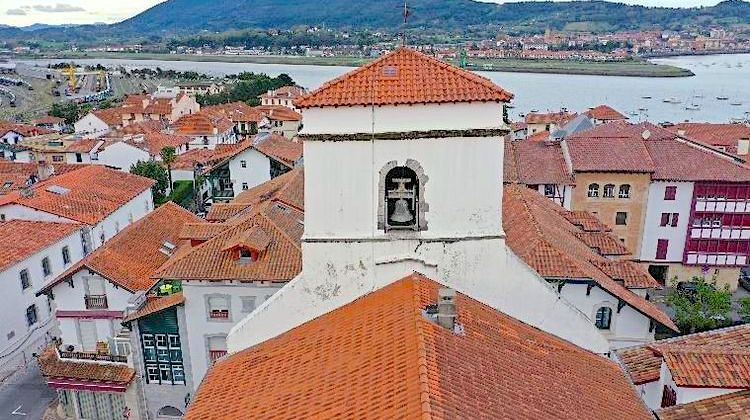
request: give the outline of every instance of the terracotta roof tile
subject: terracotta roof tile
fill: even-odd
[[[276,98],[295,99],[302,96],[307,93],[306,89],[300,86],[284,86],[274,90],[271,90],[260,96],[263,98]]]
[[[200,222],[196,223],[184,223],[181,231],[178,237],[182,240],[207,240],[227,229],[227,225],[220,223],[215,223]]]
[[[590,262],[614,280],[623,282],[624,286],[629,289],[636,288],[661,288],[660,284],[641,266],[637,263],[632,261],[618,261],[595,259]]]
[[[13,203],[60,216],[75,221],[88,224],[96,224],[143,192],[149,189],[155,182],[151,179],[107,168],[101,165],[88,165],[79,169],[55,176],[33,186],[33,196],[26,198],[16,191],[12,192],[0,199],[0,205]],[[61,193],[55,192],[55,186],[68,190]]]
[[[750,388],[750,348],[715,345],[698,345],[692,346],[683,344],[671,345],[659,346],[657,352],[661,354],[677,386],[724,388]]]
[[[43,165],[38,163],[31,163],[12,161],[8,161],[0,160],[0,195],[6,194],[12,191],[18,190],[27,186],[27,182],[32,175],[38,176]],[[86,167],[82,164],[52,164],[53,171],[52,175],[58,175]]]
[[[268,156],[289,167],[294,167],[295,163],[302,158],[303,150],[303,145],[301,141],[293,140],[288,139],[280,135],[273,133],[269,133],[265,135],[259,134],[253,143],[253,147],[260,152]]]
[[[157,272],[152,277],[186,280],[226,280],[287,282],[301,272],[301,238],[303,231],[303,213],[285,205],[268,202],[256,206],[250,213],[243,215],[241,220],[228,224],[228,228],[179,256],[174,257]],[[232,250],[238,243],[238,238],[259,248],[258,259],[249,263],[242,262]],[[262,236],[257,231],[263,231]]]
[[[512,94],[504,90],[488,79],[408,48],[400,48],[379,58],[372,62],[331,81],[295,102],[301,108],[331,106],[385,105],[485,101],[507,102],[514,98]]]
[[[298,210],[304,210],[304,168],[300,166],[288,172],[250,189],[240,193],[229,203],[219,203],[212,205],[205,219],[212,221],[225,221],[242,214],[258,204],[269,201],[276,201],[281,202]]]
[[[129,322],[164,310],[176,306],[184,304],[185,298],[182,292],[178,292],[167,296],[158,296],[150,295],[145,299],[147,299],[143,306],[136,311],[126,316],[121,322]]]
[[[34,254],[50,246],[81,229],[81,225],[77,223],[60,223],[36,221],[10,220],[6,222],[0,222],[0,265],[0,272],[24,260]]]
[[[605,104],[589,109],[585,114],[591,118],[603,121],[609,121],[626,120],[629,118],[617,111],[613,108]]]
[[[653,175],[653,179],[658,180],[681,181],[716,181],[739,182],[750,182],[750,167],[724,157],[719,156],[706,150],[702,150],[678,140],[664,140],[660,141],[647,141],[645,144],[656,165],[656,169]]]
[[[164,243],[168,242],[176,246],[179,244],[179,235],[184,223],[196,223],[202,219],[172,202],[167,202],[139,220],[128,226],[92,253],[63,273],[43,288],[42,292],[49,290],[85,267],[99,274],[113,283],[130,291],[147,290],[156,282],[150,277],[157,269],[169,260],[170,256],[162,251]]]
[[[572,177],[568,172],[561,146],[559,142],[552,142],[536,141],[533,137],[538,135],[546,139],[550,133],[541,132],[527,139],[508,142],[506,148],[507,152],[504,160],[505,172],[510,175],[510,180],[517,179],[520,183],[528,185],[540,185],[545,184],[568,185],[574,184]],[[514,169],[518,172],[515,178],[512,173]]]
[[[291,109],[281,105],[262,105],[254,107],[254,109],[262,114],[262,116],[268,118],[269,120],[284,121],[301,121],[303,116],[299,113]]]
[[[750,417],[750,389],[719,396],[695,401],[690,403],[678,405],[664,409],[658,410],[656,414],[659,420],[742,420]]]
[[[217,113],[229,118],[232,122],[260,122],[263,117],[263,113],[259,110],[250,106],[243,102],[233,102],[231,103],[203,107],[201,109],[202,112],[213,113]]]
[[[564,111],[559,112],[543,113],[539,113],[533,112],[529,113],[524,116],[524,121],[527,125],[530,124],[555,124],[559,126],[562,125],[576,117],[577,114]]]
[[[145,120],[147,121],[135,122],[130,122],[127,126],[117,129],[113,135],[118,136],[130,135],[135,134],[158,133],[165,129],[165,125],[162,121],[156,120]]]
[[[111,108],[91,111],[91,113],[101,120],[106,124],[111,127],[117,127],[122,125],[122,113],[125,112],[124,108],[120,107],[116,108]]]
[[[670,318],[651,302],[627,289],[606,272],[599,268],[597,264],[607,268],[608,273],[618,276],[628,274],[624,279],[634,282],[634,269],[626,270],[617,266],[617,271],[609,264],[610,260],[597,253],[575,235],[582,231],[563,217],[568,212],[536,192],[519,185],[505,186],[503,198],[503,226],[507,236],[507,243],[511,250],[543,277],[550,279],[589,279],[607,292],[623,301],[649,318],[675,331],[679,330]],[[642,280],[638,281],[640,288]]]
[[[221,114],[201,111],[197,113],[186,115],[182,117],[174,123],[174,128],[175,134],[182,135],[203,135],[212,136],[216,133],[224,133],[230,130],[234,127],[234,123],[227,117]]]
[[[695,123],[685,122],[676,124],[665,128],[676,134],[680,134],[700,142],[708,145],[725,147],[729,152],[736,153],[738,140],[745,138],[750,138],[750,125],[741,124]]]
[[[625,255],[631,254],[631,251],[620,241],[615,237],[609,233],[600,231],[592,232],[581,231],[576,233],[575,236],[591,248],[596,250],[599,254],[608,256]]]
[[[659,371],[663,358],[658,352],[662,346],[673,348],[681,346],[691,347],[702,346],[720,346],[730,349],[739,349],[750,350],[750,324],[741,325],[657,341],[648,345],[634,347],[618,350],[617,355],[622,362],[635,384],[640,384],[654,381],[659,379]]]
[[[569,151],[572,167],[575,172],[631,172],[650,173],[655,171],[655,165],[641,137],[641,132],[634,133],[633,126],[623,122],[616,121],[611,123],[601,125],[595,128],[568,136],[564,141]]]
[[[59,117],[48,115],[46,115],[46,116],[36,119],[32,122],[35,124],[59,124],[64,123],[65,119]]]
[[[578,419],[649,419],[650,413],[615,363],[523,323],[461,294],[456,297],[457,321],[463,329],[458,334],[441,327],[423,315],[425,306],[436,303],[439,283],[415,274],[371,293],[274,338],[221,360],[207,373],[188,410],[185,419],[268,418],[357,418],[448,419],[453,418]]]
[[[58,355],[57,350],[53,347],[48,347],[38,358],[41,374],[49,379],[57,378],[61,378],[95,382],[101,382],[118,385],[128,385],[133,379],[135,375],[134,369],[130,368],[124,363],[103,363],[91,361],[87,361],[60,359]]]
[[[25,137],[32,137],[49,134],[55,133],[56,132],[32,125],[24,124],[2,124],[0,127],[0,136],[6,135],[9,131],[13,131]]]

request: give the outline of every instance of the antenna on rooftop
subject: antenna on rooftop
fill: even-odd
[[[410,14],[410,12],[408,6],[408,0],[404,0],[403,16],[402,37],[402,45],[405,46],[407,45],[406,29],[408,18]]]

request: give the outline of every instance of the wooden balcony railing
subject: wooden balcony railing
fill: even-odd
[[[105,295],[85,295],[84,300],[85,298],[85,305],[86,309],[108,309],[107,296]]]
[[[104,354],[100,354],[93,352],[87,352],[65,351],[60,350],[59,353],[61,359],[76,359],[80,360],[101,361],[123,363],[127,363],[127,357],[120,355]]]

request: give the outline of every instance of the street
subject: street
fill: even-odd
[[[40,374],[38,364],[34,361],[24,370],[17,372],[0,384],[0,419],[14,420],[12,419],[37,420],[41,419],[45,411],[56,396],[55,392],[48,387]]]

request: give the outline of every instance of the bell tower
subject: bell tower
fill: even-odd
[[[415,271],[537,327],[562,330],[576,322],[597,345],[608,346],[583,315],[570,313],[565,316],[547,313],[558,306],[559,296],[507,248],[502,227],[503,137],[510,131],[503,119],[505,105],[514,96],[487,79],[408,48],[403,47],[332,81],[296,101],[305,121],[299,137],[304,140],[305,202],[302,273],[254,314],[234,329],[229,338],[230,350],[240,349],[339,307],[410,274]],[[529,309],[530,300],[545,306],[543,311]]]

